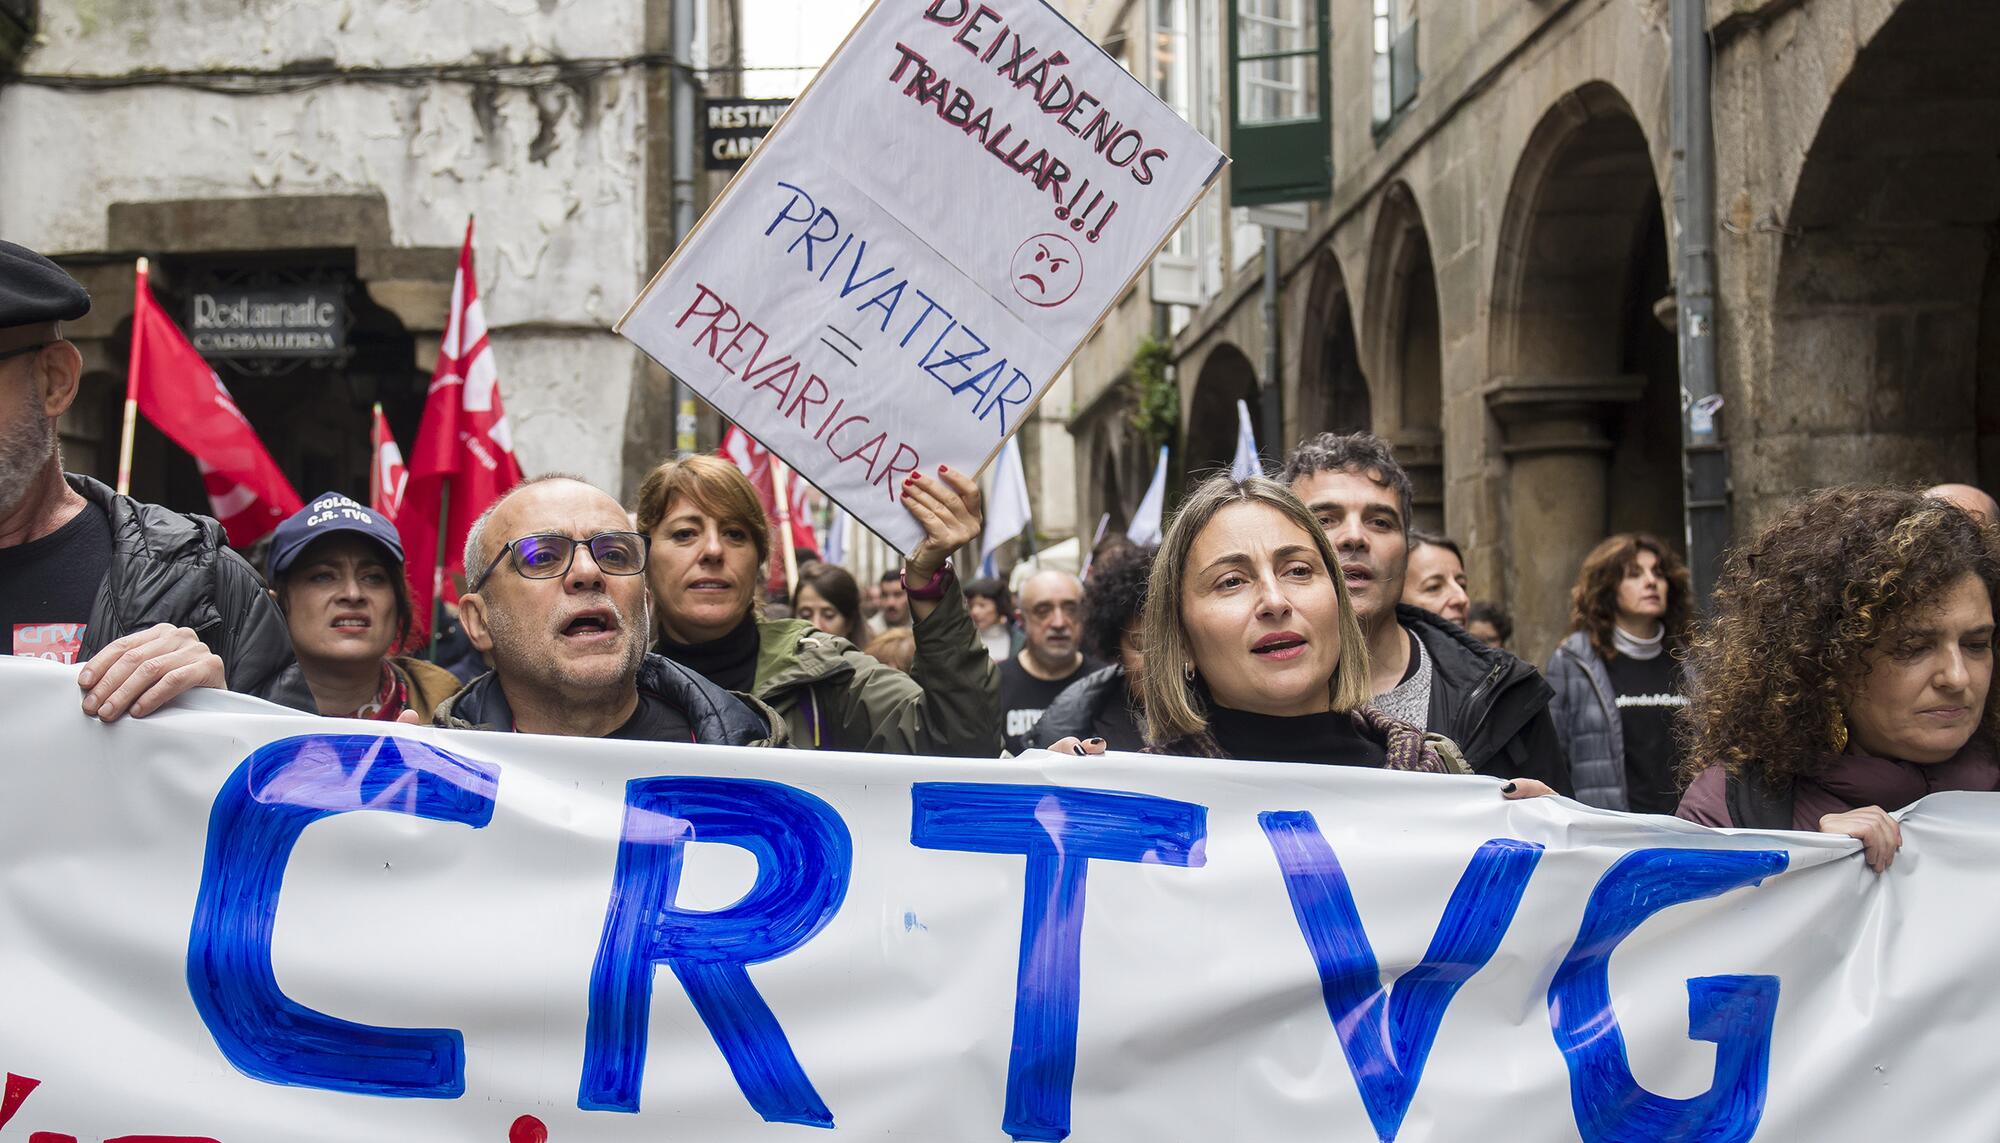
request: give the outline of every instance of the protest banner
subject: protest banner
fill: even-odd
[[[1869,872],[1854,841],[1829,835],[1728,833],[1544,799],[1504,803],[1493,780],[1284,764],[1120,756],[939,759],[574,740],[311,719],[239,696],[197,691],[156,716],[103,726],[80,714],[73,667],[0,658],[0,701],[12,739],[0,825],[0,1139],[284,1143],[854,1139],[978,1140],[1637,1140],[1990,1139],[1999,1120],[2000,997],[1991,986],[1991,871],[2000,865],[2000,797],[1940,794],[1901,814],[1905,846],[1886,875]]]
[[[974,474],[998,452],[1080,344],[1223,168],[1221,152],[1042,0],[878,0],[618,324],[620,331],[888,542],[906,552],[922,540],[922,529],[900,504],[902,478],[946,464]]]

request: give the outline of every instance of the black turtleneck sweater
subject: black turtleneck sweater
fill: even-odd
[[[715,640],[694,644],[680,644],[661,634],[657,650],[663,656],[703,676],[715,684],[728,690],[749,693],[753,690],[760,640],[754,614],[749,612],[735,628]]]
[[[1364,736],[1357,728],[1352,714],[1331,712],[1294,716],[1270,716],[1215,706],[1209,710],[1209,728],[1221,749],[1231,758],[1280,761],[1381,768],[1387,763],[1385,747]]]

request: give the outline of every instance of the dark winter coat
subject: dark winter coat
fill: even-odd
[[[1475,772],[1497,777],[1536,779],[1563,795],[1572,794],[1570,767],[1550,713],[1551,688],[1535,668],[1510,654],[1473,639],[1457,626],[1425,610],[1398,604],[1397,622],[1417,635],[1429,653],[1434,668],[1427,729],[1456,743]]]
[[[1554,692],[1552,709],[1558,734],[1567,757],[1578,800],[1592,806],[1621,811],[1629,809],[1623,724],[1616,705],[1616,693],[1604,660],[1583,631],[1572,632],[1550,657],[1546,677]]]
[[[642,692],[665,701],[684,713],[693,728],[694,741],[702,744],[740,746],[783,746],[787,738],[782,720],[764,704],[751,697],[724,690],[702,676],[659,655],[648,652],[641,665],[637,683]],[[512,731],[514,718],[495,674],[489,671],[438,706],[432,719],[433,725],[454,729]]]
[[[88,476],[64,474],[71,488],[107,513],[111,523],[113,557],[95,597],[79,654],[79,662],[87,661],[111,642],[160,623],[189,628],[223,661],[227,689],[316,714],[316,706],[295,658],[285,619],[250,565],[227,547],[221,525],[208,517],[184,514],[121,495]]]
[[[1069,685],[1053,700],[1029,734],[1030,743],[1034,748],[1047,749],[1055,742],[1070,736],[1086,739],[1100,735],[1101,719],[1112,703],[1127,703],[1126,677],[1122,666],[1114,663],[1082,677]],[[1119,751],[1142,751],[1146,745],[1142,740],[1120,741],[1108,737],[1107,749]]]

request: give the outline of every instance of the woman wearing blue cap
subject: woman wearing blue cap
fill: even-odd
[[[408,638],[413,616],[400,537],[388,520],[350,498],[329,491],[278,525],[270,548],[268,566],[272,594],[285,615],[295,653],[322,715],[393,721],[409,711],[427,725],[437,705],[460,689],[460,682],[446,669],[417,658],[390,654]]]

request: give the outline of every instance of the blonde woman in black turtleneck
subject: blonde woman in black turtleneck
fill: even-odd
[[[1147,659],[1141,687],[1150,753],[1343,765],[1437,773],[1471,773],[1454,745],[1387,717],[1371,706],[1366,647],[1329,542],[1309,511],[1285,486],[1259,476],[1240,481],[1217,475],[1198,486],[1184,502],[1161,543],[1148,586],[1143,638]],[[1521,798],[1554,792],[1539,781],[1517,778],[1503,785],[1504,797]]]

